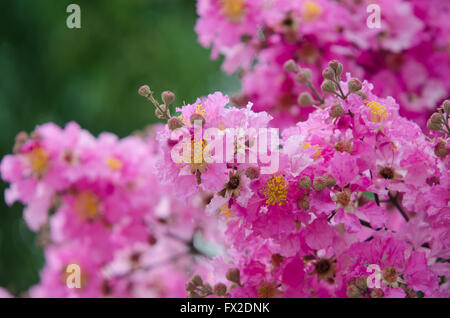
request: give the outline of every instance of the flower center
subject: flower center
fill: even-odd
[[[45,151],[42,147],[39,146],[32,149],[27,155],[32,171],[33,174],[39,177],[43,176],[49,165],[49,153]]]
[[[229,21],[237,21],[241,18],[244,13],[244,8],[245,0],[218,0],[222,7],[221,12],[221,13],[228,17]]]
[[[75,210],[78,214],[81,220],[94,220],[98,215],[100,210],[99,207],[100,201],[97,195],[90,191],[87,190],[80,193],[77,197],[75,201]]]
[[[123,165],[122,161],[114,157],[109,157],[105,159],[105,161],[108,166],[111,170],[117,171],[121,170]]]
[[[379,123],[384,121],[384,120],[391,114],[386,112],[386,107],[375,101],[363,101],[370,110],[371,114],[371,121]]]
[[[318,145],[313,145],[309,142],[303,142],[301,145],[303,149],[307,150],[308,149],[311,147],[313,147],[316,151],[313,155],[313,159],[316,160],[320,158],[322,153],[323,148]]]
[[[263,193],[266,198],[266,205],[276,205],[280,206],[284,205],[287,201],[287,196],[288,192],[287,183],[283,175],[274,175],[268,180],[266,184],[263,188],[261,192]]]
[[[314,20],[321,15],[322,11],[322,7],[316,3],[312,1],[306,1],[303,5],[303,9],[302,11],[303,17],[305,21],[310,22]]]
[[[379,172],[380,176],[384,178],[385,179],[393,179],[394,177],[394,170],[392,168],[388,167],[383,167]]]
[[[230,218],[232,215],[231,209],[228,206],[228,204],[223,205],[220,209],[220,214],[226,217],[226,218]]]

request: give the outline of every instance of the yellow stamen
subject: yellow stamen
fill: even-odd
[[[322,153],[323,147],[322,147],[318,145],[313,145],[309,142],[303,142],[301,145],[304,150],[306,150],[310,148],[311,147],[313,147],[316,151],[313,155],[313,159],[316,160],[320,158]]]
[[[30,165],[31,165],[32,173],[38,176],[42,176],[45,172],[47,169],[49,165],[49,153],[46,151],[41,147],[34,147],[27,155]]]
[[[370,109],[371,115],[371,121],[379,123],[384,121],[387,117],[391,115],[391,113],[387,113],[386,111],[386,107],[375,101],[369,101],[365,100],[364,103]]]
[[[228,206],[228,204],[223,205],[220,209],[220,214],[226,217],[226,218],[230,218],[232,215],[231,209]]]
[[[231,21],[235,22],[237,21],[243,16],[244,12],[244,8],[245,0],[218,0],[221,5],[222,9],[221,8],[221,13],[225,15]]]
[[[105,161],[109,168],[115,171],[117,171],[121,170],[123,165],[122,161],[114,157],[109,157],[105,159]]]
[[[80,193],[75,200],[74,207],[82,221],[95,219],[98,216],[100,209],[99,210],[100,201],[97,195],[90,191],[87,190]]]
[[[283,175],[274,175],[268,180],[266,184],[260,192],[266,197],[266,206],[272,205],[276,205],[280,206],[284,205],[287,201],[288,185]]]
[[[310,22],[314,20],[320,16],[322,12],[322,7],[316,3],[312,1],[306,1],[303,5],[303,9],[302,11],[303,17],[305,21]]]

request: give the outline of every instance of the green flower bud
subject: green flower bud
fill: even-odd
[[[344,113],[344,111],[341,105],[339,104],[334,104],[334,105],[330,107],[329,112],[330,117],[333,118],[337,118],[343,115]]]
[[[177,117],[173,117],[169,119],[168,123],[168,127],[170,130],[174,130],[183,127],[183,123],[181,119]]]
[[[215,295],[220,296],[225,296],[227,292],[227,288],[225,284],[221,283],[217,283],[214,287],[214,289],[213,290]]]
[[[355,78],[351,78],[348,84],[348,88],[351,93],[354,93],[362,89],[362,84],[359,79]]]
[[[445,100],[442,105],[443,108],[446,114],[450,115],[450,100]]]
[[[299,97],[298,100],[299,105],[303,107],[311,106],[311,105],[315,103],[315,101],[312,97],[310,93],[306,92],[302,92]]]
[[[302,68],[297,74],[295,78],[296,82],[300,83],[301,84],[306,84],[311,81],[312,74],[311,70],[306,68]]]
[[[331,68],[327,68],[323,70],[322,75],[325,79],[330,80],[334,80],[335,78],[335,73]]]
[[[228,273],[227,271],[226,276],[227,280],[228,280],[239,285],[241,284],[240,281],[240,273],[239,269],[235,268],[228,270]]]
[[[321,86],[321,88],[323,92],[334,93],[336,92],[336,87],[334,83],[332,81],[328,80],[324,80]]]
[[[297,73],[299,68],[299,67],[293,59],[291,59],[284,63],[284,70],[291,73]]]
[[[311,188],[311,181],[310,177],[306,176],[302,176],[298,181],[298,186],[301,188],[306,190]]]
[[[173,92],[169,91],[164,91],[161,95],[161,97],[165,105],[171,105],[175,98],[175,94]]]
[[[245,173],[248,178],[252,180],[255,179],[259,178],[260,174],[260,172],[258,168],[254,167],[248,167]]]
[[[322,177],[316,177],[313,182],[313,186],[315,190],[320,191],[326,188],[327,186],[326,180]]]

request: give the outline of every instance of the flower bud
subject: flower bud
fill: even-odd
[[[139,89],[138,91],[139,95],[146,97],[152,94],[152,93],[149,86],[147,85],[142,85]]]
[[[256,167],[248,167],[245,173],[248,178],[252,180],[255,179],[259,178],[260,174],[260,172],[258,168]]]
[[[334,71],[330,68],[327,68],[323,70],[322,75],[325,79],[329,80],[333,80],[335,79],[335,75]]]
[[[341,105],[339,104],[334,104],[334,105],[330,107],[329,112],[330,117],[333,118],[337,118],[343,115],[344,113],[344,111]]]
[[[322,177],[324,180],[327,187],[330,188],[336,185],[336,179],[331,174],[325,173]]]
[[[323,92],[334,93],[336,92],[336,88],[334,83],[332,81],[328,80],[324,80],[321,86],[321,88]]]
[[[438,143],[436,145],[434,149],[434,152],[437,157],[444,158],[450,151],[446,146],[446,142],[444,140],[440,139]]]
[[[372,298],[380,298],[384,297],[384,293],[382,289],[380,288],[375,288],[371,291],[370,296]]]
[[[362,84],[359,79],[355,78],[353,78],[349,80],[348,86],[349,92],[354,93],[362,89]]]
[[[194,291],[196,288],[196,286],[190,281],[186,283],[185,288],[186,291]]]
[[[313,182],[313,186],[315,190],[320,191],[326,188],[327,186],[327,185],[324,178],[322,177],[316,177]]]
[[[291,73],[297,73],[299,68],[299,67],[293,59],[290,59],[284,63],[284,70]]]
[[[329,67],[334,71],[336,75],[336,79],[339,79],[342,72],[343,68],[342,64],[338,61],[337,60],[333,60],[328,63]]]
[[[446,114],[450,114],[450,100],[445,100],[442,105],[443,108]]]
[[[159,109],[155,109],[155,116],[159,119],[164,119],[164,116]]]
[[[298,186],[301,188],[306,190],[311,188],[311,181],[310,177],[306,176],[302,176],[298,181]]]
[[[315,103],[315,101],[312,97],[310,93],[306,92],[302,92],[299,97],[298,100],[299,105],[303,107],[311,106],[311,105]]]
[[[193,124],[199,122],[201,122],[201,125],[204,125],[205,123],[205,119],[201,114],[197,114],[195,113],[190,116],[190,123]]]
[[[227,288],[225,284],[221,283],[217,283],[214,287],[214,289],[213,290],[215,295],[220,296],[225,296],[227,292]]]
[[[239,285],[240,285],[240,273],[239,269],[235,268],[228,270],[228,272],[226,274],[226,279],[230,281]]]
[[[192,284],[196,287],[198,286],[202,286],[203,284],[202,278],[199,275],[195,275],[191,280]]]
[[[439,113],[433,113],[432,115],[427,122],[427,128],[431,130],[435,130],[436,131],[441,129],[442,127],[442,119]]]
[[[297,74],[295,78],[296,82],[300,83],[301,84],[306,84],[309,82],[310,82],[312,74],[310,69],[304,68],[297,73]]]
[[[360,96],[363,100],[365,100],[367,96],[364,92],[360,90],[360,91],[355,92],[354,94],[356,94]]]
[[[302,197],[301,195],[297,201],[297,207],[302,210],[308,210],[310,206],[309,203],[308,196],[307,194],[303,194]]]
[[[175,98],[175,94],[173,92],[169,91],[164,91],[161,95],[161,97],[165,105],[169,106],[173,102]]]
[[[177,117],[173,117],[169,119],[168,123],[168,127],[170,130],[174,130],[182,127],[183,125],[183,123],[181,119]]]

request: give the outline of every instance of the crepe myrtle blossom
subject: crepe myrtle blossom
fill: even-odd
[[[304,69],[311,69],[313,74],[311,84],[320,85],[320,72],[331,59],[339,59],[347,70],[355,76],[369,80],[374,86],[374,92],[380,96],[393,96],[401,106],[400,113],[425,128],[425,122],[436,104],[447,98],[450,89],[448,39],[450,24],[447,19],[449,4],[445,1],[433,0],[429,2],[414,0],[376,1],[381,16],[379,28],[370,28],[366,25],[370,15],[366,9],[374,2],[369,0],[360,1],[304,0],[295,1],[285,0],[270,1],[254,0],[197,0],[198,21],[195,28],[200,43],[207,48],[212,47],[212,58],[217,58],[220,54],[224,56],[223,70],[228,73],[239,72],[242,79],[242,91],[232,99],[237,105],[245,105],[249,99],[261,110],[269,112],[274,118],[270,125],[284,128],[306,119],[313,109],[300,94],[307,92],[307,87],[296,85],[296,81],[305,84],[302,79],[286,72],[283,68],[284,63],[292,58]]]
[[[205,201],[210,194],[201,193],[187,201],[179,202],[170,186],[161,185],[154,173],[154,164],[158,157],[157,144],[153,134],[141,136],[131,136],[121,139],[110,133],[103,133],[96,138],[73,122],[62,128],[50,123],[39,126],[29,135],[20,133],[16,139],[14,154],[4,157],[1,164],[1,177],[11,185],[5,196],[9,204],[19,200],[25,207],[24,217],[31,230],[38,232],[37,239],[44,252],[46,262],[40,274],[41,281],[28,291],[31,297],[152,297],[187,296],[184,285],[194,266],[198,270],[206,259],[219,251],[222,243],[220,227],[216,226],[216,216],[204,215]],[[78,287],[72,289],[67,281],[72,278],[71,266],[79,267]]]
[[[240,184],[233,185],[232,179],[237,175],[241,176],[249,168],[258,170],[260,174],[271,173],[279,168],[279,134],[277,129],[266,129],[271,117],[264,112],[258,113],[253,112],[251,103],[245,108],[226,107],[229,101],[228,97],[219,92],[204,97],[197,99],[194,104],[185,105],[176,109],[181,115],[169,117],[166,127],[158,133],[157,137],[163,154],[156,163],[156,170],[163,183],[171,183],[175,182],[181,186],[176,188],[180,197],[186,198],[199,191],[218,192],[227,184],[235,191]]]
[[[314,91],[322,102],[306,121],[284,130],[281,136],[280,170],[270,175],[255,175],[242,183],[237,194],[245,193],[245,204],[233,198],[234,192],[227,188],[216,194],[208,207],[211,213],[216,211],[226,223],[226,239],[230,244],[227,255],[217,258],[210,273],[201,278],[195,275],[186,287],[192,297],[222,296],[233,297],[449,297],[444,284],[448,276],[449,239],[448,234],[449,193],[448,186],[448,161],[446,152],[436,154],[433,140],[423,134],[418,125],[400,116],[398,106],[393,98],[381,98],[373,93],[373,84],[346,75],[346,79],[339,79],[344,67],[338,61],[331,61],[326,71],[321,93]],[[445,102],[437,113],[441,121],[433,128],[447,145],[445,121],[448,117]],[[438,119],[431,119],[429,124],[438,123]],[[239,172],[229,177],[239,178]]]

